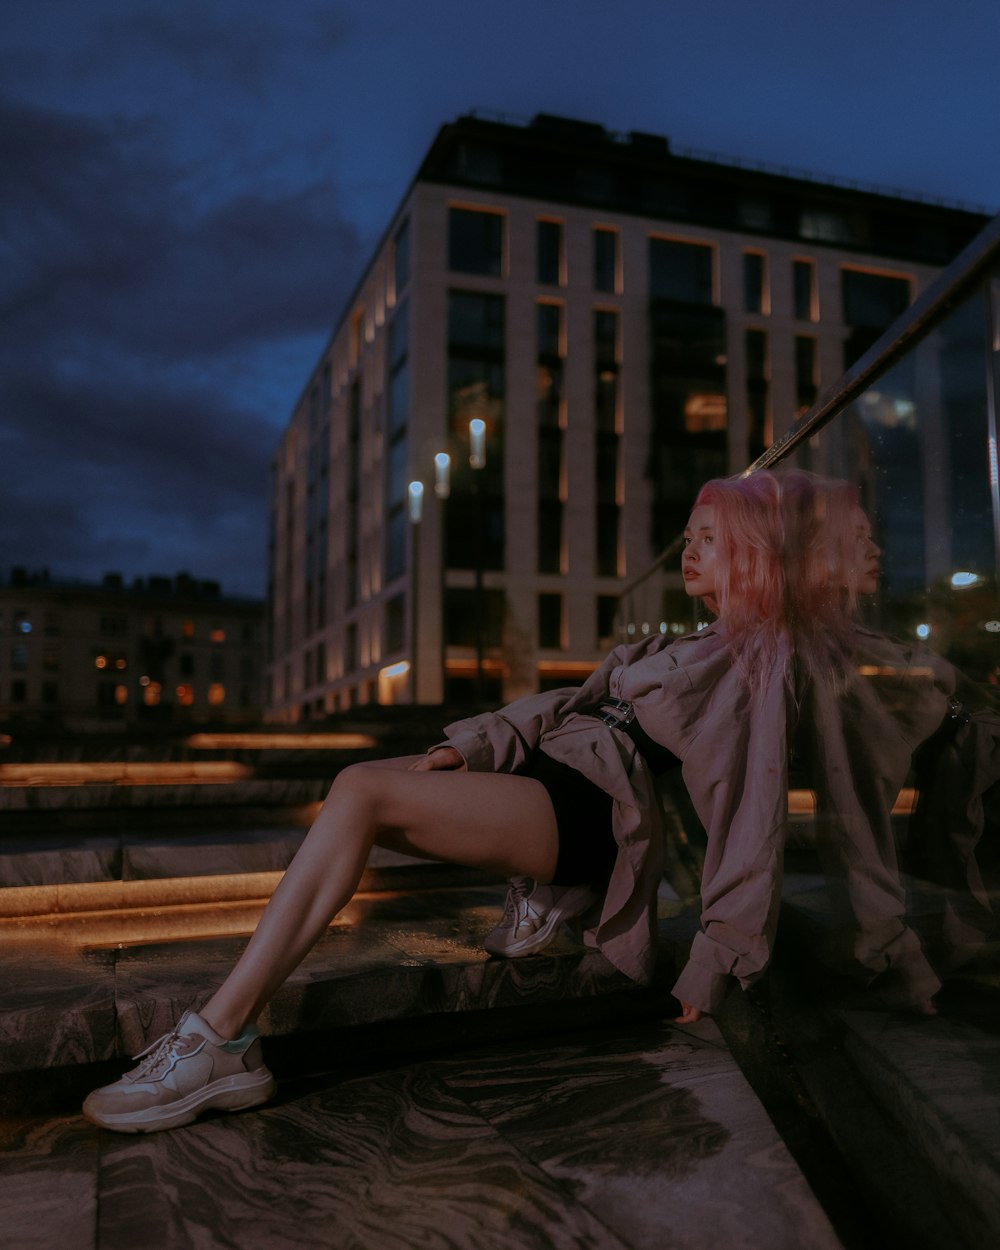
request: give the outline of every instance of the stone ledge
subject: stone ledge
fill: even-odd
[[[511,961],[488,957],[480,940],[499,917],[505,895],[502,885],[358,895],[275,997],[259,1022],[264,1035],[284,1036],[452,1013],[463,1014],[542,1006],[641,992],[598,953],[562,937],[541,956]],[[204,1002],[230,969],[259,913],[259,905],[239,914],[233,934],[126,945],[112,939],[88,945],[85,930],[75,947],[35,927],[26,939],[7,942],[6,973],[0,992],[0,1071],[8,1073],[89,1063],[133,1055],[170,1028],[184,1009]],[[689,940],[672,929],[666,946]],[[400,1045],[406,1046],[406,1029],[401,1030]]]

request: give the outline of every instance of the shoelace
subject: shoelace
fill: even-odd
[[[180,1041],[182,1036],[176,1027],[150,1044],[145,1050],[132,1058],[142,1061],[134,1072],[129,1074],[133,1080],[151,1077],[155,1079],[162,1075],[173,1057],[172,1052],[175,1045]]]
[[[534,881],[527,877],[515,877],[510,879],[508,893],[502,921],[507,922],[515,917],[520,903],[524,901],[532,891],[534,887]]]

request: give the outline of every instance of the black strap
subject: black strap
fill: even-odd
[[[668,749],[651,738],[639,724],[633,704],[625,700],[609,699],[586,709],[578,709],[584,714],[593,716],[609,727],[617,729],[629,736],[653,773],[658,775],[672,768],[681,767],[682,761]]]

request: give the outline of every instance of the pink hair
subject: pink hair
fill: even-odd
[[[778,636],[784,632],[785,606],[785,581],[783,563],[781,499],[777,479],[768,471],[762,470],[744,478],[713,479],[701,487],[694,506],[707,505],[714,509],[717,546],[717,595],[720,619],[732,636],[741,655],[753,637],[771,657],[777,654]]]
[[[786,561],[786,608],[788,624],[794,638],[797,653],[810,669],[844,677],[847,671],[843,660],[858,607],[858,580],[856,554],[858,521],[861,511],[857,489],[848,482],[793,469],[781,472],[780,479]]]
[[[859,604],[855,553],[858,519],[861,509],[856,488],[846,481],[826,478],[801,470],[790,470],[781,474],[780,483],[785,539],[787,584],[792,608],[797,614],[822,618],[829,626],[842,616],[853,616]]]

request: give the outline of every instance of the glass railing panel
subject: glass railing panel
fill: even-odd
[[[901,639],[920,640],[980,681],[995,680],[1000,670],[1000,612],[998,608],[991,428],[991,330],[990,288],[985,284],[966,297],[898,361],[860,393],[820,432],[783,461],[855,483],[883,553],[881,591],[865,606],[869,623]]]

